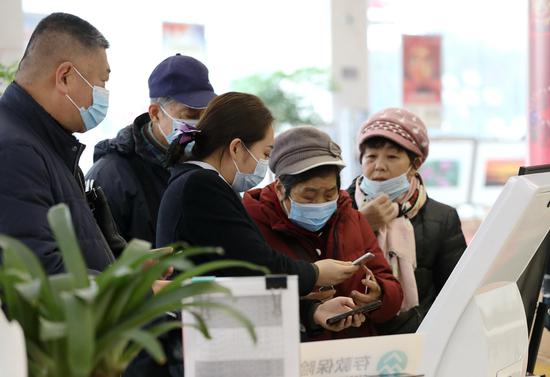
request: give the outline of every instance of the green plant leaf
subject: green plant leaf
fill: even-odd
[[[212,339],[205,321],[204,320],[201,315],[191,310],[188,310],[190,313],[195,319],[196,323],[194,324],[195,326],[202,334],[206,339]]]
[[[265,274],[269,274],[269,269],[247,262],[239,260],[224,259],[216,261],[208,262],[199,265],[180,274],[173,278],[171,283],[164,287],[158,294],[166,293],[179,288],[183,282],[194,277],[204,275],[210,272],[226,268],[238,267],[245,268],[255,271],[259,271]]]
[[[33,278],[38,278],[42,281],[46,279],[46,274],[38,259],[30,249],[21,242],[8,236],[0,235],[0,248],[4,250],[3,262],[4,266],[8,268],[12,267],[29,274]]]
[[[140,280],[136,279],[132,281],[128,282],[128,284],[121,288],[116,291],[116,297],[113,299],[108,311],[105,313],[105,317],[104,321],[106,325],[111,325],[116,323],[119,319],[124,317],[124,312],[129,309],[127,307],[129,299],[136,289],[136,286],[140,285]],[[146,295],[143,295],[142,299],[145,299]]]
[[[61,317],[61,310],[59,307],[59,300],[55,295],[50,285],[50,282],[40,262],[33,252],[29,249],[21,242],[8,236],[0,235],[0,249],[3,249],[4,257],[3,268],[8,269],[22,277],[26,276],[25,280],[38,279],[40,287],[39,295],[41,296],[41,304],[48,312],[52,317],[57,319]]]
[[[110,307],[115,300],[114,298],[119,288],[115,286],[111,286],[110,289],[106,289],[100,292],[97,298],[93,307],[94,326],[97,333],[101,333],[107,324],[107,317]]]
[[[180,253],[187,258],[191,258],[192,257],[201,255],[210,254],[224,255],[225,253],[222,247],[210,247],[192,246],[188,246],[184,249],[176,252],[176,253]],[[181,243],[176,243],[171,246],[176,250],[179,248],[183,247]]]
[[[96,280],[99,286],[102,286],[108,284],[110,280],[116,277],[132,273],[132,271],[139,268],[140,270],[144,261],[153,258],[158,259],[163,254],[148,252],[151,244],[145,241],[133,239],[128,244],[119,258],[97,277]]]
[[[73,276],[76,288],[83,288],[88,287],[89,283],[88,272],[77,240],[68,206],[62,203],[52,207],[48,212],[48,221],[63,257],[66,270]]]
[[[32,341],[27,338],[26,341],[26,348],[28,355],[29,362],[29,366],[35,366],[39,366],[39,371],[44,373],[33,374],[31,369],[31,376],[54,376],[55,374],[51,372],[56,371],[56,364],[53,358],[40,349],[36,342]]]
[[[161,335],[165,333],[174,329],[181,329],[182,325],[181,321],[167,321],[151,327],[146,328],[145,331],[155,338],[157,338]],[[123,368],[144,348],[138,342],[130,344],[121,357],[121,361]]]
[[[97,297],[99,293],[99,289],[95,281],[92,279],[89,286],[84,288],[76,289],[74,291],[74,295],[77,297],[90,304],[94,304]]]
[[[141,330],[134,330],[127,333],[127,337],[134,342],[138,344],[150,354],[156,362],[160,364],[164,364],[166,360],[165,354],[159,341],[152,335],[149,332]]]
[[[116,326],[107,331],[98,341],[97,348],[99,352],[104,349],[115,340],[121,337],[127,331],[134,328],[143,326],[168,311],[180,310],[183,307],[182,300],[193,296],[210,293],[219,293],[228,294],[231,292],[226,288],[213,282],[193,282],[174,291],[161,295],[156,295],[152,296],[146,301],[145,301],[126,317]]]
[[[182,310],[190,311],[196,319],[197,314],[190,310],[192,308],[197,308],[195,307],[214,309],[225,311],[226,313],[235,318],[238,322],[242,324],[251,337],[254,343],[258,342],[257,341],[257,337],[255,332],[254,327],[251,321],[239,311],[235,309],[231,306],[227,304],[205,300],[194,300],[183,305]]]
[[[38,333],[38,321],[37,310],[30,305],[26,300],[22,298],[15,287],[18,284],[25,282],[18,273],[18,270],[11,269],[5,270],[4,268],[2,278],[2,286],[0,290],[1,297],[3,302],[7,308],[7,316],[8,320],[15,320],[19,322],[25,334],[26,338],[36,342]]]
[[[50,321],[40,316],[39,320],[40,332],[39,339],[42,341],[48,341],[60,339],[67,335],[67,326],[65,322],[55,321]]]
[[[62,273],[49,276],[49,280],[51,288],[58,294],[62,292],[71,291],[75,289],[74,281],[72,277],[69,273]]]
[[[66,292],[61,295],[64,305],[67,327],[67,359],[69,367],[74,375],[73,377],[87,377],[92,370],[95,345],[95,337],[93,324],[92,307],[82,300]]]
[[[37,279],[35,279],[30,281],[22,283],[16,284],[15,288],[18,292],[27,302],[33,306],[37,306],[38,304],[41,288],[41,282]]]
[[[124,308],[124,312],[133,312],[140,304],[146,296],[150,295],[153,283],[157,280],[161,278],[162,273],[166,271],[166,269],[172,266],[180,267],[185,266],[194,266],[191,262],[187,261],[186,257],[182,252],[178,252],[168,255],[163,255],[160,259],[156,260],[156,263],[143,271],[140,276],[138,283],[133,286],[132,293],[128,299],[127,303]]]

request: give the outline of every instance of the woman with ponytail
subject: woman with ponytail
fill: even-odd
[[[273,145],[274,135],[272,115],[259,98],[246,93],[228,92],[212,100],[196,126],[184,125],[178,129],[177,135],[168,152],[168,163],[172,165],[172,172],[168,187],[161,201],[157,231],[157,247],[180,241],[193,245],[223,247],[225,254],[202,256],[194,262],[199,263],[223,258],[243,260],[267,267],[272,273],[298,275],[300,295],[307,295],[315,285],[320,286],[335,285],[358,273],[358,267],[346,262],[327,259],[312,263],[294,260],[276,251],[269,246],[242,204],[240,194],[254,187],[264,179]],[[301,306],[302,318],[309,329],[321,325],[335,331],[351,326],[359,326],[364,319],[362,315],[350,317],[333,326],[325,325],[325,319],[332,314],[344,312],[355,305],[349,297],[339,297],[324,303],[304,301]],[[244,276],[258,273],[245,269],[228,269],[219,271],[218,276]]]

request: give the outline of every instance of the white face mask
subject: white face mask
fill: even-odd
[[[78,106],[68,94],[65,95],[69,100],[77,109],[79,111],[85,127],[86,131],[93,129],[103,121],[107,114],[109,102],[109,91],[105,88],[90,84],[90,82],[73,66],[75,71],[82,79],[86,84],[92,88],[92,96],[93,100],[92,105],[87,108]]]
[[[247,151],[257,163],[255,169],[253,173],[242,173],[233,159],[233,162],[237,170],[232,185],[233,190],[239,193],[247,191],[251,189],[256,186],[264,179],[268,169],[268,160],[262,159],[258,159],[251,153],[249,149],[245,145],[245,148]]]
[[[393,178],[388,179],[384,181],[377,181],[371,180],[364,176],[362,178],[360,185],[361,190],[369,197],[376,197],[378,194],[385,193],[389,196],[390,200],[394,201],[399,198],[409,190],[410,183],[407,177],[410,169],[403,174]]]
[[[193,119],[180,119],[172,117],[161,105],[160,107],[161,109],[166,116],[172,120],[172,129],[170,133],[166,134],[161,126],[159,124],[159,129],[165,138],[169,145],[171,144],[181,132],[180,129],[185,125],[195,127],[199,120]]]

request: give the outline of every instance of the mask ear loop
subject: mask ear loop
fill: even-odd
[[[259,161],[257,158],[256,160],[256,158],[244,143],[242,140],[240,140],[242,144],[245,149],[249,154],[255,161],[258,165]],[[232,159],[232,161],[234,164],[236,168],[239,173],[241,172],[236,163],[234,159]]]
[[[73,65],[73,68],[78,75],[84,80],[86,84],[90,86],[90,88],[94,89],[93,88],[93,84],[92,86],[91,83],[81,74],[77,68]]]
[[[72,67],[74,70],[90,88],[94,88],[86,78],[81,74],[77,68],[73,65]],[[75,102],[67,93],[65,96],[75,107],[79,112],[81,109]]]
[[[80,111],[80,108],[78,106],[71,97],[67,94],[64,96],[75,106],[78,111]]]

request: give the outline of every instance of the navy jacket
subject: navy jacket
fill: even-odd
[[[93,179],[104,191],[119,231],[123,238],[127,241],[136,238],[155,243],[156,226],[158,210],[162,196],[166,188],[170,174],[155,157],[150,150],[151,145],[147,145],[143,139],[142,132],[143,127],[149,124],[150,120],[148,113],[144,113],[135,119],[133,124],[122,129],[114,139],[104,140],[97,144],[94,151],[94,164],[86,175],[86,179]]]
[[[73,222],[83,255],[89,269],[99,271],[105,269],[114,259],[112,254],[89,208],[83,192],[83,176],[78,166],[78,162],[84,146],[52,117],[19,85],[12,82],[0,99],[0,232],[20,240],[33,250],[40,259],[48,275],[65,271],[63,261],[47,221],[47,213],[50,208],[59,203],[66,203],[70,209]]]
[[[300,294],[304,295],[311,291],[316,281],[316,271],[311,263],[293,259],[272,249],[267,243],[254,222],[248,214],[239,197],[225,181],[215,171],[203,168],[193,164],[186,163],[177,166],[173,169],[169,184],[161,203],[157,228],[157,246],[163,246],[178,241],[184,241],[192,245],[222,247],[225,251],[225,256],[209,255],[196,260],[197,263],[223,258],[243,260],[266,267],[272,272],[298,276]],[[216,272],[217,276],[241,276],[258,274],[257,272],[246,269],[230,269]]]

